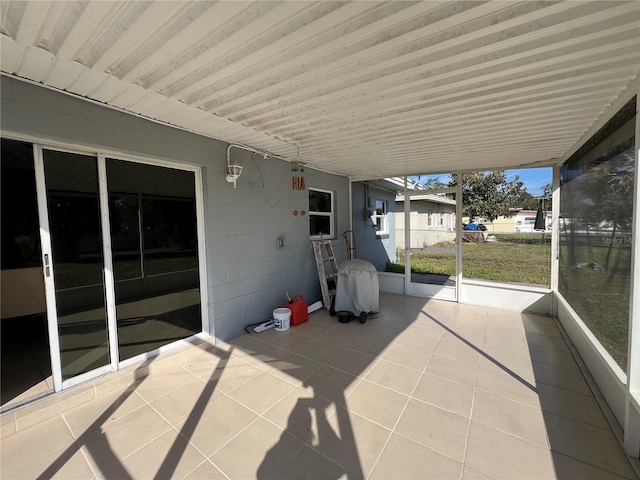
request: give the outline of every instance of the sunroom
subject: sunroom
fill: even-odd
[[[639,183],[640,3],[633,1],[495,2],[22,2],[6,1],[1,4],[2,278],[2,477],[179,478],[266,478],[636,478],[640,454]],[[421,177],[547,168],[552,194],[542,203],[549,212],[548,228],[509,248],[499,242],[463,243],[462,225],[470,208],[461,182],[424,190]],[[309,305],[323,297],[310,239],[330,240],[339,264],[352,254],[375,265],[381,289],[380,312],[366,323],[341,324],[323,308],[289,332],[245,333],[245,326],[268,320],[289,295],[303,295]],[[540,280],[478,273],[483,267],[527,271],[525,250],[542,253]],[[415,267],[424,256],[444,258],[446,273],[420,273]],[[345,244],[343,233],[352,232],[356,250]]]

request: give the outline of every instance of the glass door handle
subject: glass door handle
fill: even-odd
[[[44,258],[45,274],[46,277],[50,277],[50,269],[49,258],[49,254],[44,254]]]

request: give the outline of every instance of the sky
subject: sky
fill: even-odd
[[[527,169],[507,170],[507,180],[510,181],[514,180],[516,176],[519,176],[520,180],[524,182],[527,190],[532,196],[541,196],[542,194],[541,188],[545,185],[552,182],[552,168],[535,168],[531,169]],[[424,183],[430,178],[439,178],[441,182],[446,183],[449,181],[449,177],[448,173],[443,175],[425,175],[420,178],[420,182]],[[419,177],[409,177],[417,180]]]

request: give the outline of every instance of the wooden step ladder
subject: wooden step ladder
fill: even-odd
[[[318,271],[324,305],[327,310],[331,310],[331,298],[335,293],[335,286],[338,268],[331,243],[329,240],[320,239],[322,240],[313,240],[312,243]],[[330,267],[330,271],[328,274],[324,266],[327,261]],[[328,283],[331,282],[331,287]]]

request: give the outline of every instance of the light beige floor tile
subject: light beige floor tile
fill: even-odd
[[[324,366],[305,381],[308,388],[312,389],[315,395],[320,396],[333,402],[339,405],[343,403],[346,397],[361,380],[357,377],[330,367]]]
[[[300,348],[295,351],[296,354],[309,358],[323,364],[328,362],[344,348],[323,340],[319,337]]]
[[[395,478],[407,480],[458,480],[461,474],[462,464],[454,460],[399,435],[393,433],[370,477],[371,480],[384,480]]]
[[[199,416],[189,419],[178,427],[182,434],[194,446],[207,457],[211,455],[256,419],[257,415],[245,407],[229,397],[223,397],[208,408]]]
[[[190,382],[197,378],[194,374],[178,364],[174,366],[163,369],[159,372],[155,372],[148,376],[138,384],[136,391],[145,401],[150,402],[168,393],[173,390]]]
[[[368,374],[365,378],[368,380],[407,395],[411,394],[421,375],[418,371],[393,363],[381,359],[372,370]]]
[[[492,478],[487,475],[481,473],[467,466],[465,466],[463,470],[463,473],[462,480],[493,480]]]
[[[256,348],[256,351],[250,355],[248,354],[241,357],[242,360],[259,368],[264,370],[268,370],[271,368],[271,364],[284,359],[291,355],[290,351],[280,348],[270,344],[265,343],[261,346]]]
[[[200,378],[215,385],[215,389],[225,393],[229,392],[265,371],[254,365],[248,364],[241,358],[232,356],[231,358],[222,362],[218,368],[211,370],[207,372],[203,372]]]
[[[548,385],[544,384],[538,384],[537,388],[540,401],[543,410],[547,411],[605,429],[609,429],[609,425],[604,416],[597,402],[593,396],[584,395]]]
[[[290,463],[300,450],[304,447],[304,443],[265,420],[260,418],[214,454],[210,459],[222,472],[232,479],[267,478],[275,478],[284,465]]]
[[[439,339],[415,334],[410,331],[399,336],[396,340],[396,344],[412,347],[424,354],[429,355],[434,353],[440,341]]]
[[[12,435],[16,432],[16,424],[15,419],[12,414],[6,415],[7,419],[11,415],[11,420],[3,423],[0,427],[0,439],[3,439]]]
[[[531,322],[532,323],[536,323],[542,325],[557,326],[553,318],[545,315],[541,315],[530,313],[522,312],[520,313],[523,323]]]
[[[505,354],[524,359],[529,359],[530,357],[526,340],[513,340],[508,337],[501,336],[499,337],[491,337],[487,336],[485,338],[482,350],[488,355],[493,357]]]
[[[581,372],[578,372],[550,365],[533,362],[533,369],[537,383],[543,383],[586,395],[591,395],[592,393]]]
[[[433,355],[424,373],[426,373],[470,386],[475,386],[478,373],[478,367],[475,367],[468,364],[463,364],[452,359],[435,355]]]
[[[336,410],[336,405],[331,401],[315,395],[311,389],[295,388],[266,412],[264,413],[264,417],[292,435],[306,443],[317,432],[318,424],[318,419],[325,421]]]
[[[526,342],[526,337],[524,329],[522,329],[522,323],[519,319],[517,322],[520,326],[520,330],[518,330],[504,326],[499,326],[493,323],[488,322],[484,333],[485,337],[489,337],[498,339],[503,338],[512,339],[519,343]]]
[[[557,326],[553,325],[543,325],[537,322],[525,321],[524,325],[526,332],[558,338],[563,338],[561,333]]]
[[[612,432],[607,429],[603,429],[544,411],[544,416],[551,448],[554,451],[587,463],[591,465],[627,478],[633,478],[633,472],[618,442]]]
[[[549,450],[477,422],[472,421],[465,463],[471,468],[495,479],[504,479],[527,478],[539,480],[547,479],[555,480],[555,472]]]
[[[514,330],[523,331],[523,323],[521,315],[521,312],[512,310],[489,309],[487,313],[487,326],[494,326],[500,328],[508,328]]]
[[[424,352],[424,351],[409,346],[398,344],[394,344],[389,347],[383,357],[385,360],[402,365],[415,370],[422,372],[427,365],[432,355]]]
[[[72,432],[76,438],[86,432],[104,427],[113,421],[118,419],[145,404],[145,402],[140,396],[135,393],[135,386],[132,388],[106,394],[66,412],[63,415]]]
[[[551,365],[576,371],[580,370],[576,362],[571,353],[562,352],[532,345],[530,345],[529,348],[531,360],[540,363]]]
[[[396,432],[449,457],[461,462],[463,461],[468,428],[469,419],[453,413],[411,398],[395,429]]]
[[[535,376],[533,370],[531,359],[527,357],[517,357],[503,353],[493,353],[492,355],[486,354],[482,355],[480,361],[480,367],[499,372],[518,376],[532,385],[535,385]]]
[[[446,331],[442,337],[442,340],[455,341],[465,343],[470,343],[479,348],[482,348],[485,336],[484,331],[482,328],[467,329],[455,327],[449,331]]]
[[[172,429],[121,461],[122,467],[133,478],[182,478],[204,461],[205,457],[192,446],[188,444],[187,440]],[[114,475],[109,471],[104,471],[103,475],[108,478],[116,478],[118,471]]]
[[[62,417],[59,415],[51,419],[46,420],[24,431],[19,431],[13,435],[2,440],[2,444],[0,450],[0,462],[3,471],[11,471],[17,469],[25,459],[25,452],[28,448],[28,456],[30,461],[35,461],[71,444],[74,440],[72,435]]]
[[[348,349],[345,349],[340,352],[327,363],[329,366],[356,376],[364,377],[378,361],[377,357],[376,357],[352,350]]]
[[[258,348],[263,345],[263,342],[255,338],[253,335],[245,334],[219,344],[216,347],[228,352],[232,355],[240,356],[241,355],[253,353]]]
[[[34,459],[29,458],[29,456],[22,456],[21,460],[16,468],[11,469],[9,464],[5,464],[4,458],[2,464],[2,478],[8,480],[20,480],[40,478],[73,479],[84,479],[88,480],[94,478],[94,474],[82,453],[79,446],[73,444]]]
[[[371,471],[390,435],[392,432],[368,420],[353,414],[341,407],[329,418],[327,423],[320,424],[316,438],[311,442],[311,446],[352,473],[359,477],[366,478]]]
[[[120,471],[121,460],[171,429],[170,425],[148,406],[144,406],[110,423],[100,430],[93,431],[81,437],[80,442],[85,453],[93,469],[97,472]]]
[[[273,345],[286,350],[293,351],[303,347],[312,340],[312,338],[301,334],[296,333],[291,330],[283,332],[275,331],[281,335],[273,339],[269,342]]]
[[[570,353],[570,351],[563,338],[550,337],[550,336],[527,332],[526,335],[528,344],[536,346],[556,350],[563,352]]]
[[[541,411],[537,408],[513,401],[506,398],[478,390],[475,396],[472,419],[536,444],[547,449],[548,444],[544,419]]]
[[[376,322],[376,318],[372,320],[368,321],[364,324],[360,324],[359,322],[352,322],[348,325],[354,324],[354,333],[386,342],[387,343],[392,343],[403,331],[403,329],[396,326],[390,326]]]
[[[227,477],[217,468],[207,460],[191,472],[186,476],[185,475],[184,480],[227,480]]]
[[[453,359],[457,361],[474,365],[478,365],[480,358],[479,347],[470,342],[470,344],[457,339],[443,339],[438,346],[434,354]]]
[[[315,322],[312,318],[310,320],[304,323],[294,327],[290,327],[295,331],[293,332],[301,334],[314,338],[316,338],[322,335],[332,328],[328,325],[321,323]]]
[[[164,418],[172,425],[175,426],[183,422],[187,417],[203,410],[210,404],[222,397],[224,394],[217,389],[215,383],[197,379],[151,402],[150,405]]]
[[[575,459],[563,455],[556,452],[552,452],[552,456],[556,473],[557,480],[572,480],[576,479],[585,480],[622,480],[625,478],[614,474]]]
[[[479,370],[476,388],[491,393],[502,396],[509,399],[535,407],[540,408],[539,400],[536,391],[535,386],[523,379],[515,377],[506,373],[482,368]]]
[[[323,366],[322,364],[310,359],[296,354],[292,354],[284,359],[275,361],[271,363],[268,372],[295,385],[301,384],[310,376]]]
[[[351,392],[345,404],[346,408],[351,411],[363,416],[387,428],[392,429],[395,425],[409,398],[407,396],[370,382],[365,379]]]
[[[209,348],[209,349],[199,351],[194,355],[187,359],[179,361],[180,364],[197,376],[208,378],[214,370],[224,367],[226,364],[232,357],[228,352],[218,348]]]
[[[288,464],[283,466],[283,470],[275,477],[284,480],[325,480],[329,478],[337,480],[345,480],[354,478],[345,469],[306,445],[296,456],[293,461]]]
[[[412,396],[418,399],[460,415],[467,418],[470,417],[474,394],[474,389],[470,386],[454,382],[425,373],[421,378]]]
[[[229,393],[230,396],[252,410],[260,414],[267,410],[294,388],[294,385],[271,374],[265,372],[252,379]]]
[[[320,338],[319,336],[318,339],[324,341],[343,348],[352,348],[355,341],[361,336],[352,332],[345,331],[339,328],[335,328],[323,334]]]
[[[390,343],[386,341],[380,340],[374,338],[361,336],[357,335],[348,347],[348,348],[373,356],[379,356],[383,355],[386,350],[390,345]]]
[[[445,330],[442,326],[434,323],[418,322],[414,322],[407,327],[404,331],[406,333],[411,333],[432,338],[436,340],[440,340],[444,334]]]

